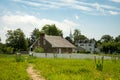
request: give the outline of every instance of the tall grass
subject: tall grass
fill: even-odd
[[[115,62],[111,60],[104,60],[103,67],[103,69],[101,70],[97,70],[96,68],[96,64],[94,60],[90,59],[86,59],[82,60],[78,59],[69,59],[47,58],[38,58],[25,56],[21,56],[19,62],[19,57],[16,58],[16,56],[10,55],[6,55],[0,54],[0,80],[30,80],[30,78],[26,71],[26,67],[27,68],[29,63],[33,65],[36,70],[47,80],[120,80],[120,61],[118,60]],[[18,62],[17,60],[18,58]]]
[[[30,80],[30,79],[26,71],[27,65],[27,63],[25,62],[16,62],[15,56],[11,55],[6,55],[0,54],[0,80]]]
[[[47,79],[45,80],[120,80],[120,63],[118,60],[117,64],[109,60],[105,60],[103,65],[104,67],[102,71],[96,70],[96,65],[94,61],[95,60],[85,59],[87,60],[73,59],[51,59],[39,58],[35,58],[37,59],[33,59],[33,61],[32,61],[34,65],[35,69],[37,69],[40,73],[41,74]]]

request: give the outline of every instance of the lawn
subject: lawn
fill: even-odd
[[[16,59],[14,55],[0,55],[0,80],[30,80],[30,79],[26,71],[26,69],[28,66],[28,64],[32,64],[37,71],[47,80],[120,80],[120,61],[106,60],[105,59],[103,65],[103,69],[102,71],[96,70],[96,65],[94,60],[88,59],[80,60],[82,59],[62,59],[54,58],[56,59],[50,58],[34,58],[36,57],[23,56],[23,58],[25,58],[27,57],[26,62],[25,60],[21,62],[16,62]]]

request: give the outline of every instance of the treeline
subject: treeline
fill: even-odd
[[[22,51],[24,51],[28,52],[29,51],[29,47],[37,40],[40,35],[40,33],[44,33],[48,35],[61,36],[63,36],[63,34],[62,30],[58,29],[60,28],[57,28],[55,24],[50,25],[46,24],[48,25],[42,26],[44,27],[40,30],[36,28],[33,30],[29,38],[26,38],[24,32],[20,29],[12,30],[8,30],[6,36],[7,37],[6,42],[5,44],[1,43],[1,37],[0,40],[0,53],[12,53],[10,54]],[[120,35],[115,38],[111,37],[113,36],[107,35],[103,35],[100,40],[97,41],[94,39],[96,43],[95,47],[96,45],[100,50],[103,53],[120,53]],[[88,39],[85,35],[81,34],[80,30],[76,29],[75,29],[73,33],[73,35],[71,32],[69,36],[65,37],[65,39],[66,39],[70,42],[75,45],[76,42],[80,40],[84,40]]]
[[[31,36],[28,38],[26,38],[24,33],[20,28],[15,30],[8,30],[6,36],[7,37],[6,42],[5,44],[1,43],[1,37],[0,40],[0,53],[9,53],[13,54],[11,53],[24,52],[24,51],[28,52],[31,45],[37,40],[40,35],[40,33],[44,33],[48,35],[62,36],[63,35],[62,30],[58,29],[55,24],[50,25],[46,24],[48,25],[42,26],[44,27],[40,30],[36,28],[32,31]]]
[[[116,36],[118,37],[113,38],[112,36],[108,35],[103,35],[100,40],[97,41],[97,45],[101,51],[101,52],[106,53],[111,53],[109,54],[116,53],[120,53],[120,35]]]
[[[101,53],[107,53],[105,54],[109,53],[111,54],[114,53],[120,53],[120,35],[116,36],[118,37],[113,38],[112,36],[108,35],[103,35],[100,40],[97,40],[93,39],[95,42],[96,43],[95,46],[96,47],[100,50]],[[86,36],[81,34],[80,30],[76,29],[75,28],[73,35],[70,35],[74,38],[72,40],[68,35],[66,38],[67,40],[75,45],[75,43],[76,43],[80,40],[89,40]]]

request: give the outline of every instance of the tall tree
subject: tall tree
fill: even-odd
[[[101,51],[105,53],[112,53],[117,51],[117,48],[115,43],[113,42],[109,42],[111,41],[107,42],[104,42],[101,46]]]
[[[106,42],[113,41],[113,37],[109,35],[103,35],[101,38],[101,42]]]
[[[73,44],[73,41],[72,40],[68,35],[65,39],[69,41],[69,42]]]
[[[117,46],[117,51],[115,52],[120,53],[120,35],[119,35],[115,38],[116,48]]]
[[[48,24],[44,26],[43,26],[42,30],[45,34],[49,35],[60,36],[62,35],[62,30],[58,29],[55,24],[50,25]]]
[[[39,29],[35,28],[32,33],[30,39],[27,39],[29,43],[29,45],[33,44],[37,39],[38,37],[39,39],[40,33]]]
[[[79,38],[80,40],[84,40],[88,39],[86,36],[82,35],[80,35]]]
[[[73,35],[75,44],[76,43],[76,41],[77,43],[80,38],[81,33],[80,30],[76,29],[75,28]]]
[[[6,42],[8,47],[9,46],[14,48],[14,51],[23,50],[27,50],[27,42],[25,38],[25,36],[22,30],[21,29],[17,29],[15,30],[8,30],[6,35],[7,37]]]
[[[1,42],[1,37],[0,39],[0,44]]]
[[[116,37],[115,40],[116,42],[120,42],[120,35]]]

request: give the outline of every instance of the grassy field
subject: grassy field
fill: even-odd
[[[26,71],[28,64],[32,64],[37,71],[43,76],[44,76],[46,80],[120,80],[120,61],[106,60],[105,59],[103,65],[103,69],[102,71],[96,70],[96,65],[94,61],[94,60],[87,59],[83,60],[77,59],[58,59],[42,58],[38,58],[26,56],[23,56],[23,58],[25,58],[27,57],[27,61],[23,60],[22,62],[16,62],[16,59],[14,55],[1,55],[0,53],[0,80],[30,80],[30,79]]]
[[[26,69],[28,65],[28,63],[26,62],[16,62],[16,57],[13,55],[6,55],[0,54],[0,80],[30,80],[30,79],[26,71]]]
[[[43,59],[45,58],[40,59],[36,58],[37,59],[31,60],[32,65],[33,63],[35,67],[35,69],[37,69],[46,79],[47,80],[120,80],[120,61],[115,62],[110,60],[105,60],[103,65],[103,69],[102,71],[96,70],[96,65],[94,61],[95,60],[85,59],[87,60],[73,59]]]

